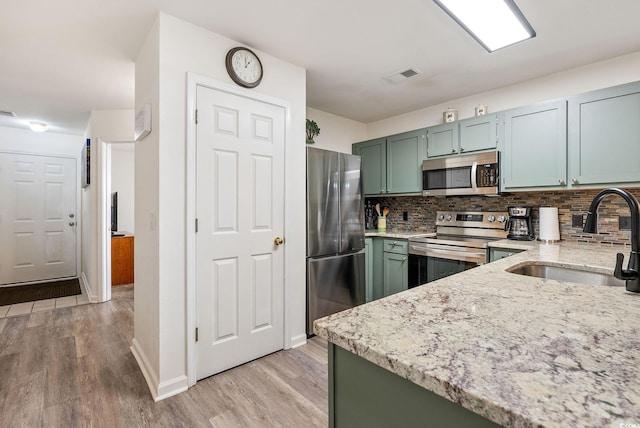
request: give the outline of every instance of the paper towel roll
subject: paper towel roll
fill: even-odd
[[[560,239],[558,211],[558,207],[540,207],[540,230],[539,239],[542,241],[559,241]]]

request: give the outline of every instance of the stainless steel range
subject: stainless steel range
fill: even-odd
[[[409,288],[445,277],[483,264],[488,261],[488,243],[493,240],[506,238],[505,223],[508,216],[508,212],[437,212],[436,221],[436,235],[431,237],[421,237],[409,239]]]

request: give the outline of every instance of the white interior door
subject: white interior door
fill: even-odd
[[[77,276],[77,253],[76,219],[77,209],[76,193],[77,179],[76,159],[8,153],[0,153],[0,285]]]
[[[285,110],[281,107],[214,89],[197,86],[198,121],[196,134],[197,144],[197,164],[196,207],[199,228],[196,238],[196,280],[198,341],[196,345],[196,376],[200,379],[282,349],[284,341],[284,256],[282,247],[275,244],[275,238],[284,236],[284,162]]]

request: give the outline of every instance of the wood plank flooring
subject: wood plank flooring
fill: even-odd
[[[186,392],[157,403],[153,402],[145,381],[129,348],[133,334],[133,286],[114,287],[111,302],[65,308],[0,319],[0,427],[310,427],[328,427],[327,357],[326,342],[314,337],[305,345],[293,350],[281,351],[201,381]]]

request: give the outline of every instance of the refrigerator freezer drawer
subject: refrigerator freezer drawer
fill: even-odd
[[[307,258],[307,334],[313,334],[313,322],[317,319],[356,306],[365,302],[365,255],[364,250],[356,253],[322,258]]]

